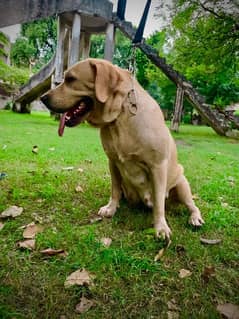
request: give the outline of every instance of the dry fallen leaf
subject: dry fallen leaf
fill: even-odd
[[[32,149],[32,151],[34,154],[38,154],[38,152],[39,150],[37,145],[34,145]]]
[[[14,206],[15,205],[11,206],[2,212],[0,216],[3,218],[12,217],[14,218],[22,214],[23,210],[23,208],[22,207]]]
[[[0,230],[2,230],[4,226],[4,224],[0,222]]]
[[[159,251],[154,258],[154,260],[155,262],[161,259],[164,253],[165,249],[166,248],[163,248],[159,250]]]
[[[217,306],[217,311],[227,319],[239,319],[239,306],[230,303],[226,303]]]
[[[180,309],[177,304],[175,300],[176,299],[171,299],[171,300],[167,302],[168,309],[172,311],[176,311],[180,310]]]
[[[112,241],[112,239],[111,238],[103,237],[105,238],[101,238],[100,241],[105,247],[109,247],[111,245]]]
[[[213,266],[206,266],[204,269],[203,273],[202,274],[202,278],[206,283],[211,279],[209,278],[215,276],[215,267]]]
[[[83,268],[83,269],[78,270],[74,272],[66,278],[66,280],[64,284],[65,288],[68,288],[74,285],[78,285],[82,286],[85,285],[89,285],[91,284],[93,279],[94,279],[94,276],[88,272]]]
[[[163,256],[166,250],[171,244],[171,240],[169,239],[167,242],[166,246],[159,250],[159,251],[154,258],[154,260],[155,262],[161,259]]]
[[[36,249],[35,248],[35,239],[26,239],[28,240],[20,241],[17,243],[17,246],[20,248],[32,250]]]
[[[76,305],[75,310],[78,313],[82,313],[86,312],[92,307],[94,303],[93,301],[88,299],[83,296],[80,301],[80,303]]]
[[[63,167],[62,170],[69,171],[73,170],[75,168],[72,166],[68,166],[70,167]]]
[[[48,249],[41,250],[40,253],[44,254],[42,255],[51,256],[57,255],[60,256],[65,257],[67,256],[67,252],[66,254],[65,250],[61,249],[57,249],[47,248]]]
[[[204,244],[213,245],[221,243],[222,240],[220,239],[210,239],[202,238],[201,236],[200,241],[203,245]]]
[[[192,197],[193,200],[196,200],[200,198],[198,194],[193,194]]]
[[[84,192],[82,187],[79,185],[77,187],[76,185],[75,191],[78,192]]]
[[[95,216],[91,218],[90,221],[91,224],[102,221],[103,219],[103,217],[99,216]]]
[[[28,224],[25,229],[23,233],[23,237],[26,239],[31,239],[35,238],[36,234],[43,231],[43,227],[39,225],[35,225],[34,221],[33,223]]]
[[[179,318],[179,314],[177,312],[169,311],[167,313],[167,318],[170,319],[178,319]]]
[[[184,278],[188,277],[192,275],[191,271],[190,271],[186,269],[181,269],[179,272],[179,278]]]

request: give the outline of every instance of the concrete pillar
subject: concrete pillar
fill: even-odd
[[[104,52],[104,58],[107,60],[112,61],[113,57],[114,50],[115,34],[115,28],[113,23],[109,23],[107,26],[106,31],[105,45]]]
[[[69,28],[68,31],[68,47],[67,60],[68,58],[67,63],[67,69],[70,65],[70,51],[72,39],[72,28]]]
[[[60,14],[58,17],[57,38],[56,58],[55,63],[55,77],[53,81],[54,82],[57,84],[61,82],[63,78],[64,65],[64,46],[65,30],[66,32],[64,21],[63,23],[63,19]]]
[[[85,31],[84,38],[84,45],[82,53],[82,59],[87,59],[89,57],[90,51],[90,40],[91,34],[86,32]]]
[[[80,42],[81,24],[81,17],[79,13],[75,13],[74,16],[73,20],[72,33],[70,49],[69,56],[69,66],[71,66],[77,62],[79,61],[79,52]]]

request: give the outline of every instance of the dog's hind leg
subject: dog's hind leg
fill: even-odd
[[[176,189],[178,198],[180,202],[186,205],[186,206],[189,210],[191,214],[188,222],[194,226],[202,226],[203,223],[204,225],[204,221],[201,215],[201,213],[197,206],[195,204],[192,195],[190,186],[185,176],[183,174],[175,188]]]
[[[109,165],[111,177],[111,196],[109,201],[108,204],[100,208],[98,212],[98,215],[105,217],[112,217],[115,213],[117,209],[119,206],[119,202],[121,198],[122,193],[121,184],[121,176],[119,171],[112,161],[109,158]]]

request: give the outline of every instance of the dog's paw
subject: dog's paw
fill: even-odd
[[[108,218],[112,217],[115,213],[116,211],[116,207],[110,204],[108,204],[104,206],[99,209],[98,214],[99,215],[103,217],[108,217]]]
[[[204,222],[203,218],[202,218],[200,213],[196,212],[198,213],[192,213],[189,219],[189,224],[194,225],[192,226],[198,227],[202,226],[204,223]]]
[[[167,241],[167,243],[170,239],[171,233],[171,231],[168,225],[167,224],[166,220],[165,220],[155,225],[156,238],[159,238]]]

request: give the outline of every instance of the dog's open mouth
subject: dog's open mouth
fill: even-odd
[[[86,119],[87,116],[93,108],[93,100],[89,97],[84,97],[84,98],[80,100],[79,104],[75,107],[71,108],[70,110],[65,113],[62,114],[61,117],[58,130],[58,135],[61,136],[63,135],[65,126],[69,127],[73,127],[79,124]]]

